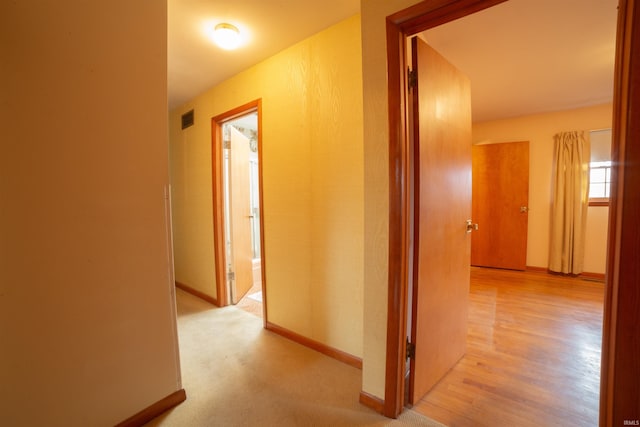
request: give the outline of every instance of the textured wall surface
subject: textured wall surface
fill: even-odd
[[[170,118],[170,133],[176,280],[215,297],[212,218],[211,165],[211,118],[258,98],[262,99],[262,160],[266,286],[269,321],[302,335],[359,357],[362,356],[362,330],[364,226],[361,45],[359,16],[355,16],[289,48],[228,80],[172,112]],[[180,115],[195,108],[195,126],[180,131]]]

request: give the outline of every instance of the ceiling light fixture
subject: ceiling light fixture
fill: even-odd
[[[215,26],[213,37],[216,44],[223,49],[227,50],[231,50],[236,49],[239,45],[241,40],[240,35],[238,28],[233,25],[226,23],[221,23]]]

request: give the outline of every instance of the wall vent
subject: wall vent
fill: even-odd
[[[194,124],[194,111],[193,109],[188,112],[182,115],[182,129],[186,129]]]

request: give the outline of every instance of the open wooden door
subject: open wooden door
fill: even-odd
[[[473,146],[473,193],[472,216],[479,225],[477,232],[473,233],[471,247],[471,265],[478,266],[518,270],[526,270],[526,262],[528,217],[529,169],[529,141],[522,142],[500,143]]]
[[[470,86],[468,78],[460,72],[424,42],[416,37],[412,40],[413,66],[417,83],[411,90],[413,96],[415,180],[415,219],[414,276],[411,338],[416,354],[412,359],[409,380],[409,403],[416,403],[456,364],[466,351],[469,282],[470,278],[470,235],[465,222],[471,218],[471,119]]]
[[[253,277],[251,231],[251,220],[252,216],[250,198],[250,172],[249,160],[250,150],[249,139],[230,125],[229,177],[230,210],[229,215],[231,234],[232,283],[231,298],[232,305],[238,303],[253,285]]]

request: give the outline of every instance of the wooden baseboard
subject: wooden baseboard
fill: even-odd
[[[366,392],[362,391],[361,390],[359,398],[359,402],[363,405],[383,415],[384,405],[384,401],[381,399]]]
[[[552,272],[547,268],[541,267],[527,266],[525,271],[540,272],[544,272],[550,274],[563,275],[571,277],[585,278],[601,280],[605,280],[605,274],[601,273],[583,272],[578,275],[568,275],[561,273]]]
[[[605,280],[605,274],[601,273],[596,273],[584,272],[579,275],[579,277],[581,277],[591,279],[595,279],[603,281]]]
[[[217,299],[210,296],[189,286],[177,281],[176,280],[175,286],[180,289],[214,305],[220,307]]]
[[[116,427],[138,427],[143,425],[170,409],[176,406],[186,400],[186,393],[184,389],[181,389],[155,403],[116,425]]]
[[[337,349],[331,347],[298,334],[287,329],[267,321],[265,327],[266,329],[302,345],[310,348],[349,365],[362,370],[362,359]]]

